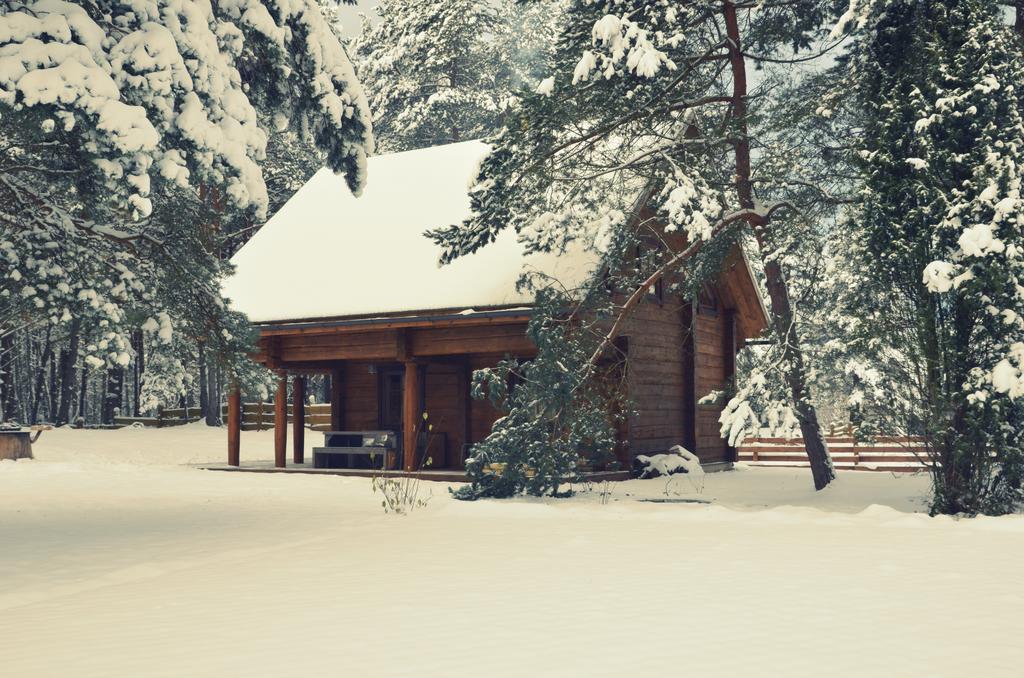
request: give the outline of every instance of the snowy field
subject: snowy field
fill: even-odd
[[[225,433],[196,425],[173,430],[47,431],[36,446],[36,461],[0,462],[0,672],[1,676],[680,676],[1020,676],[1024,661],[1019,625],[1024,616],[1024,516],[955,521],[920,514],[927,478],[844,471],[833,487],[815,495],[806,470],[748,468],[708,476],[701,492],[684,478],[624,482],[591,488],[572,500],[459,503],[447,498],[446,485],[429,483],[430,503],[409,516],[384,515],[368,480],[330,476],[213,472],[188,466],[224,460]],[[272,433],[243,433],[242,459],[270,458]],[[707,503],[655,503],[639,499],[692,499]]]

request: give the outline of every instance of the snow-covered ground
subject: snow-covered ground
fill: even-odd
[[[707,476],[701,492],[684,477],[598,485],[569,500],[460,503],[448,498],[445,484],[424,484],[429,503],[408,516],[385,515],[368,480],[333,476],[204,472],[187,464],[224,461],[225,433],[196,425],[173,430],[49,431],[36,444],[36,460],[0,463],[0,676],[788,676],[1019,676],[1024,663],[1019,624],[1024,615],[1024,516],[962,520],[926,517],[920,511],[927,478],[847,471],[825,493],[813,493],[806,469],[746,469]],[[270,458],[271,433],[244,433],[242,459]]]

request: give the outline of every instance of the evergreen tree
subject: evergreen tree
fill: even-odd
[[[1024,39],[1024,0],[1011,0],[1006,4],[1013,7],[1014,15],[1014,28],[1016,32],[1021,39]]]
[[[315,0],[236,0],[214,3],[191,0],[124,3],[111,0],[10,2],[0,3],[0,143],[0,257],[0,335],[47,326],[60,343],[54,386],[63,375],[67,388],[58,388],[59,412],[70,411],[72,369],[81,358],[119,371],[133,361],[132,331],[156,324],[158,341],[170,341],[165,326],[206,341],[209,351],[228,360],[240,356],[249,338],[243,319],[228,311],[218,285],[228,268],[220,257],[225,225],[234,218],[261,219],[271,203],[262,169],[269,134],[291,134],[319,150],[355,191],[362,187],[366,155],[372,151],[368,107],[343,48],[326,23]]]
[[[473,0],[427,0],[411,3],[400,0],[383,0],[377,9],[381,21],[371,28],[364,22],[363,33],[353,44],[359,76],[367,82],[375,132],[381,151],[404,150],[482,137],[497,126],[502,106],[502,93],[498,83],[504,69],[494,48],[494,35],[498,19],[492,6]]]
[[[807,48],[820,36],[830,3],[811,0],[758,3],[756,8],[727,1],[686,5],[625,0],[579,1],[569,4],[549,74],[531,94],[525,94],[511,113],[492,153],[484,162],[472,194],[475,213],[467,223],[432,233],[451,259],[488,244],[502,228],[513,227],[532,248],[547,250],[597,231],[643,233],[634,218],[640,207],[658,215],[671,229],[688,235],[687,250],[663,258],[662,274],[683,273],[692,296],[726,250],[745,231],[753,235],[763,262],[776,339],[782,350],[782,373],[802,432],[817,489],[825,486],[835,477],[808,387],[808,369],[779,252],[787,222],[782,213],[793,205],[787,200],[766,201],[759,188],[773,177],[755,172],[753,149],[758,131],[777,122],[762,117],[747,83],[747,62]],[[620,313],[628,313],[643,295],[626,300]],[[609,270],[625,263],[608,261]],[[615,324],[604,345],[613,339]]]
[[[502,413],[487,439],[474,446],[465,468],[472,483],[454,493],[457,498],[506,497],[525,492],[535,496],[564,494],[563,486],[580,479],[581,464],[588,463],[600,469],[611,461],[616,442],[615,425],[626,413],[619,386],[611,377],[617,373],[614,365],[606,366],[599,376],[584,368],[600,338],[590,323],[565,323],[564,310],[568,305],[584,306],[593,312],[606,303],[605,295],[594,295],[595,290],[563,290],[539,280],[531,283],[537,287],[536,312],[528,326],[528,334],[538,348],[536,358],[524,361],[505,359],[496,367],[477,371],[474,375],[473,397],[489,399]]]
[[[846,19],[860,34],[852,60],[863,125],[860,153],[864,178],[861,203],[850,223],[855,227],[853,297],[859,311],[861,338],[879,358],[882,390],[912,391],[916,409],[909,428],[924,435],[933,461],[934,498],[931,510],[942,513],[1001,513],[1020,503],[1024,463],[1024,247],[1022,183],[1024,160],[1024,60],[1016,40],[993,4],[982,0],[876,1],[852,8]]]
[[[511,92],[524,85],[536,85],[536,71],[553,34],[553,21],[560,3],[549,1],[522,8],[513,0],[482,2],[475,0],[425,0],[413,3],[400,0],[383,0],[376,10],[381,20],[373,25],[364,20],[361,33],[351,44],[359,76],[369,93],[378,150],[392,152],[486,137],[498,129]]]

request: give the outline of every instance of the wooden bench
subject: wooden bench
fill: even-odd
[[[371,468],[379,458],[382,470],[394,468],[397,459],[396,450],[397,434],[393,431],[326,431],[324,446],[313,448],[313,468],[350,468],[354,459],[366,459]]]

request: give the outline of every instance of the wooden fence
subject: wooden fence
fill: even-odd
[[[114,428],[129,426],[138,423],[144,426],[157,428],[181,425],[202,420],[198,408],[159,409],[156,417],[115,417]],[[273,429],[274,409],[273,402],[243,403],[242,431]],[[331,418],[331,404],[307,404],[305,408],[305,425],[309,428],[319,431],[329,430]],[[221,405],[222,419],[227,420],[227,405]],[[289,424],[293,421],[292,408],[288,406],[288,420]]]
[[[897,472],[916,472],[926,469],[927,455],[923,441],[920,437],[880,437],[873,443],[858,443],[854,438],[847,436],[827,436],[826,441],[836,469],[871,470]],[[747,440],[738,448],[738,461],[757,466],[803,467],[809,466],[802,438],[784,438],[762,437]]]
[[[159,428],[171,426],[176,426],[198,421],[202,418],[198,408],[171,408],[167,409],[159,408],[155,417],[126,417],[118,416],[114,418],[114,427],[119,428],[139,423],[146,427],[154,427]]]

